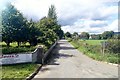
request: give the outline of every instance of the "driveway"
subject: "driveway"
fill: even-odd
[[[48,57],[50,57],[46,66],[45,64],[34,78],[118,78],[118,67],[116,66],[107,64],[102,62],[96,61],[88,57],[82,53],[80,52],[76,49],[69,43],[65,40],[60,40],[52,52],[51,51],[52,55]]]

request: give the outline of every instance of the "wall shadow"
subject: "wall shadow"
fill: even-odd
[[[58,51],[62,49],[67,50],[72,50],[76,48],[71,47],[61,46],[59,45],[64,44],[66,43],[60,42],[58,43],[57,44],[52,51],[47,57],[47,59],[46,59],[44,64],[47,65],[59,65],[61,64],[57,62],[57,59],[61,58],[65,58],[74,57],[74,55],[67,54],[63,53],[61,53]]]

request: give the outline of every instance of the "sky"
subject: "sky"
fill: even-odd
[[[11,2],[23,15],[29,19],[31,19],[31,18],[35,21],[37,21],[44,17],[45,16],[47,16],[48,10],[51,4],[55,5],[58,18],[58,23],[62,25],[62,29],[64,32],[68,32],[72,33],[77,32],[79,33],[84,32],[88,32],[92,34],[96,34],[103,33],[105,31],[112,31],[110,30],[117,32],[118,30],[118,1],[120,0],[0,0],[0,10],[4,9],[7,2]]]

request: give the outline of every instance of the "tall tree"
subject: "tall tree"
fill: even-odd
[[[41,30],[40,32],[37,26],[36,28],[36,23],[32,21],[32,18],[31,20],[27,22],[27,25],[29,29],[28,30],[28,42],[29,42],[31,46],[33,46],[37,45],[38,41],[38,37],[41,36]]]
[[[9,3],[8,3],[5,10],[2,11],[2,23],[3,27],[2,30],[2,35],[3,39],[7,44],[9,47],[10,42],[15,41],[19,42],[18,43],[18,47],[19,45],[19,43],[25,41],[26,39],[27,26],[26,25],[27,20],[24,18],[23,17],[21,13],[12,5]]]
[[[46,17],[51,18],[55,21],[57,21],[57,18],[56,9],[54,5],[51,5],[48,12],[48,16]]]

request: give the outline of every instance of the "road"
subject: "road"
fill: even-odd
[[[49,60],[47,65],[43,66],[36,76],[33,78],[118,78],[118,67],[113,65],[107,64],[102,62],[96,61],[88,57],[80,52],[76,49],[69,43],[65,40],[60,40],[57,45],[52,52],[52,56],[50,58],[50,60]]]

